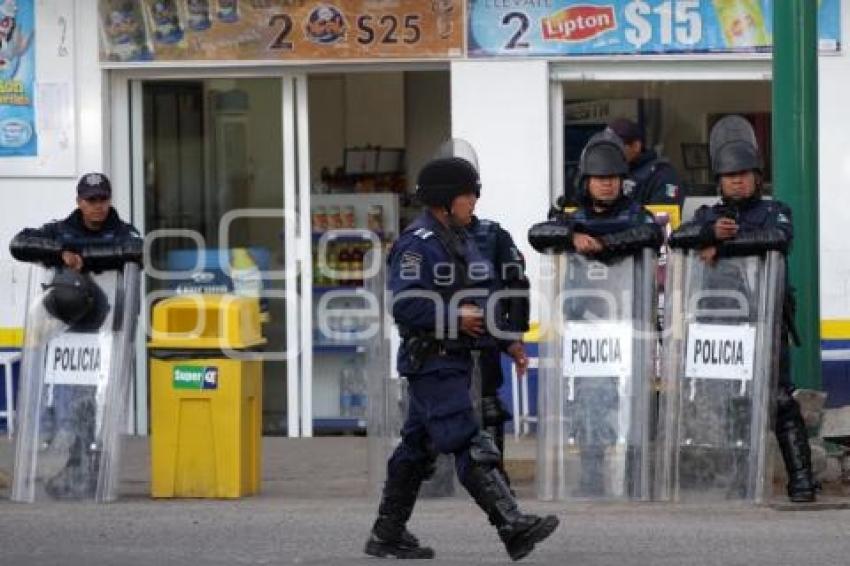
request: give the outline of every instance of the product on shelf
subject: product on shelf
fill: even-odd
[[[312,209],[312,233],[322,233],[326,231],[328,227],[328,221],[327,212],[324,206],[317,206]]]
[[[373,205],[369,207],[367,214],[367,229],[375,233],[382,233],[384,228],[383,213],[383,207],[380,205]]]
[[[331,206],[327,208],[327,226],[328,230],[336,230],[342,228],[342,219],[340,210],[338,206]]]
[[[346,229],[355,229],[355,207],[350,205],[342,207],[341,212],[341,228]]]

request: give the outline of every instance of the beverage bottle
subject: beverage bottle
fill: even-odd
[[[769,40],[766,29],[764,14],[759,0],[714,0],[714,8],[724,36],[726,46],[734,48],[765,47],[769,45]]]
[[[350,250],[346,245],[341,245],[338,259],[342,273],[339,285],[352,285],[352,255]]]
[[[235,248],[231,250],[231,278],[233,282],[234,294],[248,297],[259,298],[262,292],[262,277],[259,269],[246,248]]]
[[[353,279],[352,284],[358,286],[364,286],[364,260],[365,252],[362,244],[359,244],[354,247],[352,254],[352,261]]]

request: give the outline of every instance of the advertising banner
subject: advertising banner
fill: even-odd
[[[331,2],[313,2],[305,0],[99,0],[101,47],[101,62],[220,60],[330,60],[425,59],[459,57],[463,55],[464,17],[463,0],[335,0]]]
[[[554,56],[738,52],[750,53],[771,51],[773,0],[469,0],[468,53],[472,57],[515,56]],[[840,0],[819,0],[819,46],[822,51],[837,51],[840,47]]]
[[[37,152],[37,142],[34,105],[35,60],[34,53],[34,0],[0,0],[0,157],[19,156],[35,156]]]

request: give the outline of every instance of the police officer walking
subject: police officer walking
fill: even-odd
[[[645,147],[645,132],[637,123],[625,118],[618,118],[609,123],[608,128],[622,139],[628,166],[628,176],[623,182],[623,194],[641,205],[660,204],[672,204],[681,206],[683,197],[677,172],[669,160],[658,155],[655,150]]]
[[[555,516],[542,517],[521,513],[499,466],[502,456],[492,437],[479,426],[469,393],[472,365],[471,351],[494,339],[487,333],[496,323],[485,318],[487,296],[491,293],[492,267],[481,255],[463,226],[470,224],[480,189],[479,175],[474,165],[461,157],[438,157],[427,163],[419,173],[417,197],[428,208],[400,235],[389,255],[388,290],[392,293],[391,312],[403,339],[397,360],[399,373],[408,379],[409,410],[402,432],[402,440],[388,461],[386,484],[365,552],[375,557],[434,558],[434,550],[422,546],[406,528],[422,482],[432,474],[437,454],[454,454],[457,477],[495,527],[511,559],[518,560],[529,554],[537,543],[551,535],[559,523]],[[501,344],[520,364],[524,355],[520,344]]]
[[[793,235],[790,208],[776,200],[767,200],[762,197],[762,163],[751,128],[744,118],[737,116],[728,116],[717,123],[712,131],[711,149],[712,167],[719,184],[720,202],[712,206],[702,206],[696,211],[694,219],[682,225],[671,237],[670,244],[677,247],[698,248],[702,259],[708,263],[723,255],[751,254],[772,249],[787,254],[790,249]],[[783,306],[780,359],[776,405],[775,432],[789,478],[787,492],[791,502],[810,502],[815,500],[816,485],[812,475],[811,453],[805,426],[799,405],[792,395],[794,388],[790,374],[790,357],[789,334],[794,335],[794,308],[793,291],[787,283],[787,267],[786,263],[786,294]],[[742,130],[748,134],[741,137]]]

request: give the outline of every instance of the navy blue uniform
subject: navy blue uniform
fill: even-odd
[[[132,245],[134,253],[141,254],[141,242],[138,231],[131,225],[122,221],[113,207],[109,212],[100,230],[94,231],[86,227],[83,221],[81,212],[78,208],[65,219],[48,223],[37,229],[27,228],[18,233],[10,244],[11,255],[20,261],[37,262],[49,267],[58,267],[63,265],[61,256],[63,251],[70,251],[81,254],[84,260],[84,269],[91,270],[114,268],[121,264],[125,255],[122,250],[125,246]],[[99,253],[98,249],[110,249],[107,254]]]
[[[407,377],[409,382],[410,408],[402,432],[402,441],[389,461],[390,474],[395,466],[412,463],[428,468],[436,456],[435,452],[455,455],[458,476],[463,479],[469,460],[470,441],[479,431],[469,392],[472,366],[469,342],[461,336],[452,336],[449,331],[458,329],[458,293],[466,291],[470,300],[482,306],[492,285],[493,266],[481,256],[472,240],[464,230],[445,228],[430,212],[425,211],[400,235],[388,257],[389,270],[388,287],[392,294],[392,314],[403,338],[397,361],[398,372]],[[424,342],[431,345],[421,350],[416,346]]]
[[[62,252],[71,251],[82,255],[84,263],[83,270],[90,271],[119,268],[128,258],[138,262],[141,256],[142,242],[138,232],[133,226],[121,220],[113,207],[109,212],[100,230],[94,231],[85,226],[81,211],[77,209],[64,219],[48,223],[37,229],[27,228],[18,233],[9,244],[12,256],[21,261],[41,263],[49,268],[63,267]],[[94,425],[94,393],[90,388],[71,385],[59,385],[54,388],[55,419],[57,429],[83,431],[90,434]]]
[[[630,164],[628,177],[623,181],[623,194],[641,205],[655,204],[671,204],[681,206],[683,197],[677,172],[670,162],[664,158],[658,156],[654,150],[646,150],[641,153],[634,162]]]
[[[705,205],[697,210],[693,219],[681,226],[671,237],[671,243],[677,244],[683,247],[700,248],[717,245],[718,256],[738,254],[743,255],[765,250],[765,241],[769,241],[775,249],[787,254],[790,249],[793,237],[793,227],[790,207],[779,201],[754,198],[734,206],[722,201],[711,206]],[[790,392],[793,388],[790,376],[790,355],[787,331],[791,328],[786,328],[782,334],[779,385]],[[724,217],[734,218],[738,226],[738,235],[730,240],[720,241],[716,239],[714,232],[715,222]],[[789,324],[793,321],[793,301],[793,291],[789,284],[786,263],[786,298],[782,320]]]

